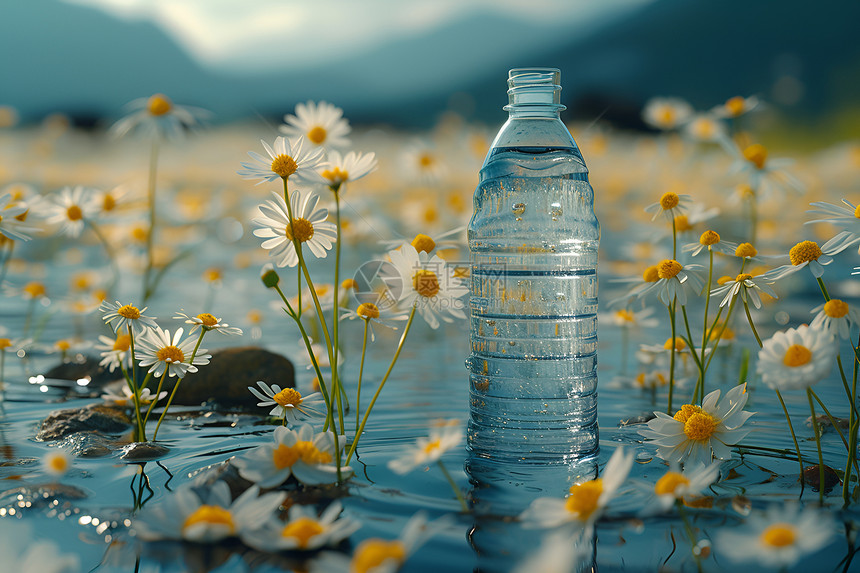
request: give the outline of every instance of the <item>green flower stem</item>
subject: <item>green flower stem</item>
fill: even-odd
[[[775,392],[781,405],[788,423],[793,442],[795,447],[795,451],[800,468],[801,496],[802,494],[805,483],[804,472],[804,468],[801,454],[795,432],[783,398],[779,389],[775,389]]]
[[[743,303],[744,308],[749,324],[757,342],[760,348],[762,348],[763,344],[760,338],[754,325],[754,323],[749,310],[748,304],[746,300],[744,300]]]
[[[832,426],[836,431],[843,443],[843,444],[848,452],[849,446],[848,442],[839,428],[836,423],[836,421],[824,404],[814,391],[810,387],[810,391],[813,397],[823,410],[828,418]],[[860,469],[855,464],[855,469],[860,475]]]
[[[182,377],[177,377],[176,383],[161,414],[157,423],[155,431],[153,435],[153,441],[157,440],[157,435],[161,424],[167,413],[175,395],[183,379]],[[206,332],[206,328],[201,328],[201,331],[191,357],[189,360],[189,364],[193,364],[193,360],[194,360],[203,338]],[[167,365],[165,368],[169,368]]]
[[[837,355],[837,363],[844,389],[846,393],[846,396],[849,401],[851,407],[850,416],[851,420],[858,418],[858,413],[854,399],[854,393],[851,388],[849,388],[844,369],[843,364],[839,355]]]
[[[335,257],[333,303],[332,341],[335,358],[337,357],[339,349],[339,292],[340,288],[339,277],[341,253],[341,232],[340,207],[339,194],[335,190],[336,224]],[[337,387],[344,391],[339,380],[337,359],[332,362],[332,379],[337,381]],[[345,428],[343,420],[343,408],[340,394],[338,397],[339,419],[340,418],[341,429],[345,434]]]
[[[130,324],[127,324],[127,329],[130,341],[130,350],[132,359],[131,364],[131,368],[132,372],[130,378],[126,370],[124,365],[121,361],[121,368],[126,379],[130,386],[132,393],[132,397],[139,429],[138,432],[139,441],[146,442],[145,429],[145,425],[140,415],[139,389],[137,383],[137,372],[133,330]]]
[[[150,286],[151,274],[154,267],[154,238],[156,223],[156,187],[157,169],[159,148],[157,139],[153,139],[150,160],[148,184],[148,202],[149,228],[147,236],[146,248],[147,262],[143,278],[142,301],[145,304],[149,297],[153,294],[154,289]]]
[[[3,259],[2,265],[0,265],[0,285],[4,281],[8,268],[8,263],[11,259],[16,242],[12,240],[8,240],[9,246],[7,250]]]
[[[441,459],[437,460],[437,464],[448,482],[451,486],[458,501],[459,502],[464,513],[468,513],[469,510],[464,498],[463,499],[462,493],[450,474],[445,467]]]
[[[0,351],[0,391],[5,389],[4,377],[5,363],[5,357],[6,351],[3,347]]]
[[[293,309],[286,297],[278,285],[273,286],[288,308],[287,314],[295,321],[299,329],[306,348],[317,376],[327,409],[327,414],[326,423],[323,429],[327,429],[331,420],[329,416],[329,409],[330,399],[324,379],[317,361],[312,349],[311,343],[302,323],[300,318]]]
[[[852,409],[850,413],[849,434],[849,449],[848,460],[846,464],[846,470],[843,479],[843,499],[847,505],[850,498],[848,486],[851,475],[850,471],[852,459],[856,459],[856,453],[858,434],[858,426],[860,426],[860,417],[855,412],[856,396],[858,373],[858,349],[851,340],[852,347],[855,357],[853,364],[853,374],[852,389],[850,399],[852,405]],[[860,338],[857,343],[860,344]],[[857,477],[860,478],[860,473]]]
[[[729,311],[727,312],[726,319],[716,337],[713,349],[705,365],[705,371],[707,371],[711,362],[716,354],[717,349],[722,339],[722,336],[728,326],[737,298],[738,297],[734,297],[729,306]],[[715,329],[720,315],[719,314],[715,317],[715,321],[712,326],[711,333]]]
[[[758,213],[757,211],[758,189],[754,189],[753,197],[750,200],[750,230],[751,244],[755,245],[757,236]]]
[[[676,227],[675,218],[673,215],[672,220],[672,259],[677,261],[677,232]]]
[[[817,449],[819,464],[819,501],[823,504],[824,496],[825,475],[823,457],[821,446],[820,431],[816,417],[812,393],[811,389],[807,387],[807,393],[812,419],[813,430]]]
[[[154,407],[158,400],[159,395],[163,386],[164,381],[167,376],[168,368],[166,368],[160,379],[154,397],[149,406],[143,419],[143,424],[145,426],[152,411]]]
[[[817,277],[817,281],[824,297],[825,301],[826,302],[830,302],[831,298],[825,285],[822,278],[821,277]]]
[[[107,292],[112,292],[119,280],[120,276],[120,272],[117,264],[115,252],[105,235],[93,221],[87,219],[87,223],[93,231],[96,236],[102,244],[108,257],[112,274],[112,279],[107,288]]]
[[[700,363],[703,365],[705,362],[705,354],[707,345],[709,340],[708,319],[710,296],[713,277],[713,250],[708,246],[709,258],[709,263],[708,278],[705,292],[706,296],[704,313],[703,318],[703,326]],[[705,370],[701,367],[701,395],[704,396],[705,390]]]
[[[369,318],[365,318],[363,342],[358,379],[358,383],[356,395],[356,419],[355,434],[358,435],[358,432],[360,420],[360,403],[361,387],[363,375],[363,371],[366,353],[369,324]]]
[[[699,371],[699,379],[697,382],[697,389],[701,383],[702,397],[704,396],[704,370],[702,362],[700,361],[695,349],[693,342],[693,338],[690,327],[685,305],[681,305],[682,315],[684,320],[685,328],[687,335],[687,343],[689,346],[691,355]],[[674,339],[672,345],[674,346]]]
[[[669,387],[667,411],[667,415],[672,415],[672,407],[674,388],[675,359],[674,344],[676,333],[676,324],[675,320],[676,314],[676,298],[674,298],[671,305],[667,307],[670,315],[671,333],[672,342],[673,346],[673,350],[670,355],[670,366]]]
[[[691,554],[692,554],[697,566],[697,570],[701,573],[702,571],[702,567],[700,557],[693,552],[696,544],[696,538],[695,533],[689,521],[685,510],[684,509],[683,503],[680,499],[676,501],[676,506],[683,523],[685,531],[691,543]]]
[[[409,331],[417,308],[413,306],[403,332],[392,360],[375,393],[358,429],[348,452],[346,463],[349,464],[351,458],[354,453],[371,411],[396,363]]]

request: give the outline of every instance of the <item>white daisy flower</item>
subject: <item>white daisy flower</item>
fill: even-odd
[[[762,380],[768,387],[782,391],[807,388],[823,379],[829,372],[834,361],[837,349],[830,331],[802,325],[797,328],[793,328],[775,333],[771,338],[764,341],[758,356],[757,372],[762,376]]]
[[[100,396],[104,401],[117,406],[126,407],[130,407],[134,405],[133,393],[127,385],[123,385],[119,394],[109,390]],[[140,392],[138,399],[139,404],[143,405],[147,405],[151,403],[155,397],[152,393],[149,388],[142,388]],[[156,402],[162,400],[168,395],[168,391],[161,391],[157,397]]]
[[[670,191],[664,193],[658,202],[648,205],[644,210],[649,213],[653,213],[652,221],[660,217],[672,222],[674,218],[684,213],[687,209],[687,205],[693,201],[691,196],[686,194],[680,194]]]
[[[16,287],[8,283],[3,283],[3,292],[9,296],[20,296],[25,300],[34,300],[47,299],[48,295],[47,288],[45,284],[39,281],[32,281],[21,287]]]
[[[310,564],[310,573],[394,573],[400,569],[407,559],[433,536],[451,527],[454,521],[448,516],[444,516],[432,522],[428,522],[423,512],[418,512],[406,523],[398,539],[388,540],[377,538],[369,538],[364,540],[355,547],[351,557],[336,552],[324,552]]]
[[[120,186],[108,191],[97,191],[94,195],[94,201],[99,207],[100,214],[104,216],[115,214],[118,208],[124,205],[129,200],[130,191],[127,187]]]
[[[7,519],[0,520],[0,554],[3,560],[3,570],[11,572],[68,573],[77,573],[81,571],[79,557],[72,554],[62,554],[59,548],[54,542],[38,538],[34,533],[31,523],[25,519]]]
[[[287,424],[295,424],[300,420],[308,418],[317,418],[325,415],[325,403],[322,396],[319,392],[303,397],[300,392],[292,388],[281,389],[278,384],[268,385],[262,381],[257,381],[262,393],[253,387],[247,389],[260,401],[257,405],[263,407],[274,406],[268,415],[284,419]]]
[[[466,318],[461,297],[468,295],[469,289],[463,283],[462,279],[455,277],[445,262],[437,255],[429,256],[427,252],[418,252],[413,245],[404,245],[399,249],[390,251],[388,255],[400,281],[402,291],[398,302],[405,308],[415,308],[418,312],[433,329],[438,328],[440,319],[446,322],[453,322],[453,318]]]
[[[849,338],[851,327],[860,323],[860,310],[839,299],[831,299],[831,300],[812,309],[811,313],[816,315],[813,320],[809,325],[811,329],[823,330],[830,333],[832,336],[844,339]]]
[[[382,310],[375,304],[370,302],[362,302],[355,310],[349,309],[341,309],[342,315],[351,320],[360,319],[366,322],[370,333],[371,341],[375,342],[375,334],[373,329],[373,325],[378,325],[395,330],[399,329],[394,323],[394,321],[402,321],[408,318],[405,312],[395,310],[391,308]]]
[[[131,113],[117,121],[111,128],[111,133],[116,136],[121,137],[133,130],[137,130],[147,138],[170,139],[178,139],[187,131],[198,126],[200,122],[209,116],[210,112],[199,108],[175,105],[166,95],[158,93],[146,98],[137,98],[125,106]]]
[[[708,208],[703,204],[699,202],[695,202],[689,207],[688,212],[676,215],[674,220],[676,232],[680,234],[690,231],[693,231],[696,225],[712,219],[720,214],[720,209],[716,207]],[[670,233],[672,229],[666,229],[665,232]]]
[[[72,455],[66,451],[60,448],[54,448],[45,454],[42,458],[41,464],[43,471],[55,478],[58,478],[66,473],[71,467],[73,460]]]
[[[715,106],[711,111],[716,117],[727,118],[735,118],[745,114],[756,109],[760,109],[760,101],[757,97],[753,96],[746,98],[742,96],[734,96],[721,105]]]
[[[683,133],[688,137],[696,141],[703,142],[719,142],[728,138],[728,136],[725,124],[712,114],[704,113],[694,115],[683,127]]]
[[[260,140],[268,156],[268,159],[253,151],[247,152],[254,162],[240,162],[245,169],[237,172],[245,179],[260,179],[259,184],[280,179],[287,179],[294,175],[299,179],[312,183],[325,183],[323,179],[316,171],[323,159],[324,152],[323,148],[313,148],[306,146],[304,138],[300,137],[296,140],[289,140],[280,135],[275,140],[273,146],[269,146],[265,141]]]
[[[207,365],[211,357],[205,348],[197,348],[197,354],[193,356],[193,363],[191,361],[197,342],[197,337],[189,337],[182,341],[183,328],[177,329],[172,338],[169,331],[156,327],[148,331],[139,339],[136,349],[136,357],[141,368],[150,367],[149,371],[156,377],[161,377],[166,370],[169,377],[183,378],[190,372],[197,372],[197,365]]]
[[[682,252],[689,252],[692,256],[696,256],[704,250],[712,251],[724,254],[733,254],[737,250],[738,244],[726,241],[722,241],[719,234],[712,230],[708,230],[700,235],[698,243],[690,243],[682,247]]]
[[[330,188],[337,191],[345,184],[362,178],[376,169],[377,163],[374,152],[365,154],[352,151],[343,156],[335,149],[328,152],[327,161],[319,166],[320,174]]]
[[[666,461],[693,465],[697,463],[710,464],[713,458],[723,460],[731,458],[731,446],[737,443],[749,433],[750,429],[741,427],[754,413],[742,411],[748,399],[744,385],[739,385],[728,391],[720,402],[720,390],[716,390],[705,396],[701,406],[690,404],[683,405],[673,417],[661,412],[655,412],[656,418],[648,422],[647,429],[639,429],[639,434],[650,439],[652,444],[658,446],[657,455]]]
[[[653,489],[654,500],[643,509],[643,514],[650,514],[658,511],[667,512],[677,500],[691,500],[701,496],[702,492],[718,479],[720,471],[720,462],[714,462],[708,465],[696,464],[688,464],[682,472],[678,464],[671,464],[670,468],[656,483]]]
[[[315,102],[309,101],[304,104],[300,103],[296,105],[295,115],[289,114],[284,116],[285,125],[279,126],[279,131],[291,138],[303,137],[314,146],[323,147],[344,147],[349,145],[350,141],[345,137],[351,130],[347,120],[343,118],[343,110],[325,101]]]
[[[597,521],[605,508],[627,478],[633,463],[633,452],[625,452],[623,447],[618,447],[608,461],[601,477],[571,486],[567,498],[561,499],[544,497],[535,499],[519,517],[525,528],[550,528],[557,527],[565,523],[576,523],[589,528]]]
[[[761,301],[760,292],[765,294],[775,299],[779,298],[775,291],[771,288],[764,275],[753,276],[747,273],[743,273],[736,276],[734,280],[729,280],[711,291],[711,296],[716,297],[723,297],[719,307],[724,307],[731,304],[734,297],[740,295],[742,301],[748,304],[750,301],[757,309],[761,307]]]
[[[388,250],[398,248],[405,243],[410,243],[418,252],[422,252],[432,253],[435,249],[460,248],[464,246],[463,233],[466,229],[464,225],[432,236],[422,233],[417,234],[411,241],[404,238],[380,241],[380,244]]]
[[[693,114],[693,109],[691,105],[682,99],[678,98],[655,97],[647,101],[643,109],[642,116],[643,121],[648,125],[657,129],[664,130],[672,130],[681,126],[689,120]]]
[[[774,159],[768,159],[768,151],[762,144],[752,144],[741,150],[735,145],[729,145],[727,149],[736,159],[731,169],[732,173],[741,173],[747,175],[751,197],[765,199],[779,191],[788,189],[801,194],[804,190],[804,185],[794,176],[785,169],[794,163],[788,158]]]
[[[634,285],[623,296],[610,300],[607,306],[613,308],[622,305],[629,305],[633,299],[641,298],[645,293],[655,289],[657,281],[660,279],[658,272],[658,265],[650,265],[643,270],[641,277],[636,276],[630,277],[610,279],[610,282],[626,283]]]
[[[315,193],[296,189],[291,195],[291,208],[293,217],[291,220],[285,200],[280,194],[273,193],[275,200],[269,200],[258,207],[263,216],[251,220],[256,227],[253,235],[265,239],[261,246],[269,251],[279,267],[292,267],[298,265],[298,258],[293,241],[294,237],[301,244],[305,244],[317,258],[325,258],[337,238],[336,224],[327,221],[328,211],[323,208],[316,209],[320,197]]]
[[[184,319],[186,324],[193,325],[189,332],[189,335],[193,334],[200,328],[207,332],[212,331],[216,331],[225,335],[242,335],[242,330],[236,327],[230,327],[229,324],[222,322],[222,320],[209,313],[202,313],[192,317],[180,311],[173,318],[179,320]]]
[[[118,368],[130,369],[132,365],[132,359],[130,350],[131,338],[128,334],[117,334],[116,339],[101,335],[97,336],[100,344],[96,344],[95,349],[100,351],[101,360],[99,363],[100,366],[108,368],[110,372],[114,372]]]
[[[598,323],[607,323],[624,328],[652,328],[657,326],[661,323],[656,317],[652,317],[655,311],[654,307],[646,307],[639,311],[635,311],[625,308],[609,313],[599,313]]]
[[[683,338],[678,335],[673,344],[671,336],[661,345],[640,345],[639,349],[635,355],[640,364],[647,365],[665,372],[669,372],[671,359],[674,350],[676,361],[676,376],[692,376],[697,373],[697,368],[691,352],[699,352],[695,348],[691,350]],[[712,349],[706,349],[706,357]]]
[[[248,545],[263,552],[274,553],[280,551],[312,551],[325,546],[334,546],[350,536],[361,527],[360,523],[347,517],[340,517],[343,505],[338,501],[334,501],[318,516],[315,508],[298,504],[290,506],[286,523],[272,517],[262,528],[244,533],[241,539]]]
[[[826,547],[836,531],[836,525],[830,515],[812,507],[801,509],[795,502],[772,506],[763,514],[754,514],[749,516],[744,526],[722,529],[715,538],[716,548],[719,554],[735,562],[756,562],[762,566],[785,568],[791,567],[802,557],[816,552]]]
[[[272,488],[284,483],[290,476],[294,476],[298,481],[306,485],[317,485],[337,482],[337,472],[335,456],[340,456],[342,452],[335,452],[333,434],[329,432],[314,433],[313,428],[307,424],[300,424],[293,428],[278,425],[273,432],[273,443],[260,445],[239,458],[235,458],[232,463],[238,468],[241,476],[263,488]],[[346,477],[352,474],[352,469],[347,466],[341,468],[342,476]],[[338,436],[338,446],[342,449],[345,444],[345,436]]]
[[[832,263],[833,259],[830,255],[835,254],[835,250],[824,250],[818,246],[817,242],[806,240],[798,243],[790,249],[789,254],[790,264],[783,265],[765,273],[762,277],[769,282],[773,282],[795,273],[808,266],[814,277],[819,278],[823,275],[824,271],[823,266]]]
[[[405,148],[401,155],[401,164],[405,173],[418,183],[430,185],[438,183],[445,175],[448,169],[440,153],[430,143],[423,141],[414,141]]]
[[[387,467],[398,474],[403,475],[420,466],[425,466],[437,461],[448,451],[458,446],[462,441],[464,433],[462,426],[446,425],[432,428],[428,437],[420,437],[415,444],[399,457],[389,460]]]
[[[60,225],[59,233],[75,238],[80,236],[87,221],[96,217],[99,213],[99,208],[93,190],[82,186],[66,187],[59,192],[59,196],[52,196],[45,210],[46,223]]]
[[[28,241],[30,237],[27,232],[32,231],[22,226],[18,217],[24,216],[28,212],[28,207],[17,202],[13,198],[11,193],[5,193],[0,198],[0,234],[12,240]]]
[[[693,294],[698,295],[704,286],[704,280],[697,274],[705,270],[702,265],[694,264],[682,265],[674,259],[667,259],[656,265],[656,270],[658,279],[654,282],[643,285],[638,289],[636,296],[641,298],[653,293],[667,306],[671,305],[676,298],[679,305],[687,305],[687,289],[693,289]]]
[[[140,538],[147,541],[155,541],[163,539],[184,540],[199,543],[213,543],[257,528],[271,517],[287,496],[286,492],[272,492],[259,496],[260,487],[252,486],[231,502],[230,489],[224,481],[217,481],[208,492],[200,493],[194,482],[178,487],[174,494],[144,508],[135,518],[132,527]]]
[[[805,222],[805,224],[828,223],[836,226],[842,229],[839,233],[822,245],[822,250],[832,254],[836,254],[860,242],[860,207],[842,198],[845,207],[825,202],[814,202],[809,205],[818,209],[806,211],[810,214],[824,216],[821,218]]]
[[[590,569],[581,567],[592,558],[592,544],[585,534],[584,529],[573,534],[568,531],[561,530],[549,533],[544,537],[539,548],[516,566],[511,572],[516,573],[569,573],[573,571],[585,571]]]
[[[118,301],[114,303],[103,301],[98,309],[103,312],[103,320],[113,328],[114,332],[118,333],[121,331],[126,332],[130,328],[134,335],[139,335],[151,328],[157,327],[154,317],[150,317],[143,314],[148,308],[139,309],[133,305],[129,304],[124,305]]]

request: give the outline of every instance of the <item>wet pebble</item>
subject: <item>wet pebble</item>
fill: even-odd
[[[815,465],[807,466],[804,470],[804,480],[807,485],[811,486],[814,491],[819,491],[821,483],[820,476],[819,465]],[[834,486],[838,485],[841,481],[837,473],[831,468],[825,465],[824,468],[824,493],[828,493],[832,490]]]
[[[170,451],[167,447],[151,442],[134,442],[123,447],[121,457],[125,461],[146,461],[158,459],[166,455]]]
[[[86,407],[56,411],[51,413],[42,423],[35,439],[43,441],[49,441],[61,439],[78,432],[123,433],[131,427],[131,420],[128,415],[123,409],[99,404],[93,404]]]

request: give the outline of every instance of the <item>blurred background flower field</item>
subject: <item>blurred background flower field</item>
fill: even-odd
[[[818,367],[813,381],[795,378],[778,333],[797,328],[791,343],[815,349],[843,339],[837,319],[857,342],[857,205],[860,180],[860,46],[854,37],[860,4],[840,1],[691,3],[682,0],[357,2],[317,1],[30,0],[0,6],[0,208],[9,209],[0,221],[0,384],[6,385],[0,409],[0,531],[14,543],[17,562],[52,571],[267,571],[271,570],[432,571],[579,570],[720,571],[734,563],[805,570],[854,570],[858,526],[857,414],[851,406],[852,351],[844,340],[839,369]],[[117,351],[118,340],[103,321],[102,302],[132,302],[165,320],[179,312],[202,332],[205,312],[242,330],[242,337],[206,335],[207,352],[254,345],[288,357],[296,367],[295,387],[307,396],[319,388],[318,373],[339,372],[351,393],[363,367],[366,403],[385,372],[403,329],[377,328],[364,366],[361,320],[340,320],[342,357],[327,356],[312,311],[307,321],[314,359],[281,304],[300,300],[294,276],[280,268],[284,302],[259,281],[267,263],[278,263],[254,233],[263,203],[284,190],[277,170],[267,183],[248,180],[248,151],[260,154],[282,134],[286,117],[333,105],[330,148],[365,154],[359,179],[331,186],[335,162],[318,165],[319,208],[340,212],[340,278],[329,277],[335,253],[308,261],[319,297],[360,312],[345,283],[362,264],[425,235],[456,280],[468,265],[466,234],[478,172],[504,114],[507,70],[526,65],[561,69],[563,117],[586,159],[602,231],[600,258],[600,475],[611,466],[618,482],[580,518],[576,536],[532,507],[517,521],[460,509],[481,507],[481,492],[462,470],[466,453],[461,429],[468,418],[468,321],[417,320],[350,466],[356,475],[339,491],[299,488],[255,499],[257,514],[266,499],[286,523],[317,519],[332,530],[308,547],[243,537],[218,545],[140,540],[164,538],[152,521],[134,529],[135,514],[190,482],[198,484],[250,445],[272,442],[268,407],[237,413],[213,407],[183,409],[166,420],[169,455],[138,460],[80,455],[80,444],[36,439],[39,423],[53,409],[103,402],[101,386],[85,377],[65,384],[47,374],[52,367]],[[655,413],[707,402],[710,391],[728,392],[746,382],[743,444],[727,454],[717,447],[701,455],[724,465],[698,468],[654,448],[643,437],[660,440]],[[681,307],[650,288],[661,262],[674,261],[702,283],[688,294],[694,335],[682,331]],[[237,513],[248,500],[213,487],[208,503]],[[379,569],[358,558],[377,539],[400,539],[402,554],[373,545]],[[815,344],[803,326],[815,319],[837,337]],[[292,417],[274,389],[261,387],[269,404]],[[729,532],[739,525],[761,544],[747,547]],[[702,344],[702,318],[721,345]],[[315,145],[311,122],[293,130]],[[115,386],[106,403],[132,399]],[[738,308],[715,322],[721,301]],[[690,347],[712,366],[707,379]],[[839,309],[818,307],[831,297],[846,302]],[[670,474],[690,487],[665,489]],[[543,495],[580,499],[566,488]],[[714,277],[705,291],[709,254]],[[660,280],[684,276],[663,268]]]

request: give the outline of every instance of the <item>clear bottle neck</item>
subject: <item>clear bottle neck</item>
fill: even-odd
[[[508,87],[509,104],[503,108],[510,113],[508,120],[502,127],[492,144],[492,148],[511,147],[577,148],[576,144],[560,117],[559,112],[567,108],[560,103],[560,70],[552,68],[518,68],[509,71]]]

